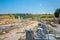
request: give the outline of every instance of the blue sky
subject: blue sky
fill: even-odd
[[[0,14],[3,13],[3,14],[6,13],[34,13],[32,14],[36,13],[38,14],[41,13],[50,13],[48,12],[53,13],[54,13],[55,9],[60,8],[60,0],[0,0]]]

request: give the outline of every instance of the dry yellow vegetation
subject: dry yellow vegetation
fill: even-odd
[[[4,16],[0,16],[0,19],[10,19],[15,18],[8,15],[2,15]]]

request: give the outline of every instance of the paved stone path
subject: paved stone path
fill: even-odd
[[[25,29],[30,28],[32,29],[33,28],[36,26],[37,26],[38,22],[32,21],[31,22],[33,23],[28,24],[28,22],[26,22],[22,25],[25,25],[23,27],[19,27],[10,31],[8,32],[10,33],[6,33],[2,35],[0,35],[0,40],[17,40],[21,37],[25,37]],[[27,24],[26,25],[26,23],[27,23]]]

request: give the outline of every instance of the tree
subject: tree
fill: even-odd
[[[54,14],[56,18],[58,18],[60,14],[60,8],[59,8],[55,10]]]

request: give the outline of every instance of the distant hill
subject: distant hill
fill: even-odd
[[[25,18],[53,18],[55,16],[52,14],[0,14],[0,18],[18,18],[18,16]]]

